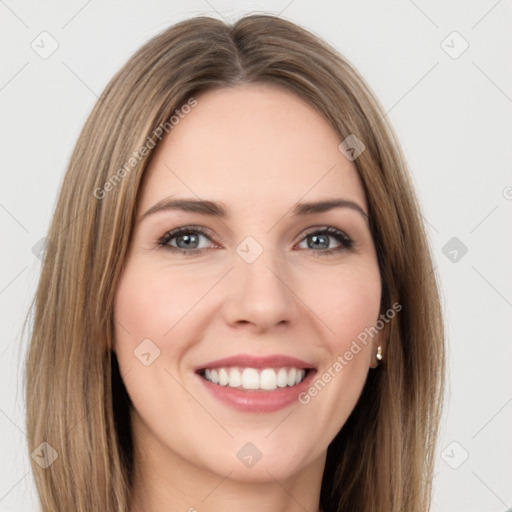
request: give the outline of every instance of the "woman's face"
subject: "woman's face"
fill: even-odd
[[[381,333],[363,343],[361,335],[378,320],[381,286],[376,254],[365,213],[369,208],[354,163],[338,150],[341,140],[318,112],[293,94],[270,85],[254,84],[208,91],[196,97],[197,105],[179,121],[159,146],[143,180],[133,237],[115,298],[116,341],[115,350],[126,389],[133,403],[132,417],[135,443],[163,470],[178,462],[241,480],[279,480],[322,464],[329,444],[345,422],[358,400],[370,367],[375,366],[375,352]],[[298,207],[302,204],[343,199],[342,205],[331,209]]]

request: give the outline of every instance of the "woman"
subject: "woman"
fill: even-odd
[[[352,66],[323,41],[290,22],[268,15],[251,15],[231,25],[203,16],[176,24],[144,45],[110,81],[85,125],[72,155],[48,236],[49,248],[37,292],[33,334],[26,368],[27,424],[34,474],[43,510],[150,512],[182,510],[291,510],[417,512],[429,510],[435,445],[442,396],[444,367],[443,329],[437,285],[419,208],[398,143],[377,100]]]

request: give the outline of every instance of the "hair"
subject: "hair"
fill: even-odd
[[[368,199],[370,226],[377,253],[382,285],[381,309],[383,313],[396,302],[403,308],[390,322],[384,361],[369,374],[357,405],[328,448],[319,501],[324,511],[393,512],[424,512],[430,509],[435,453],[445,380],[444,330],[439,291],[420,209],[400,146],[383,109],[365,81],[345,58],[321,38],[285,19],[264,14],[244,16],[232,24],[202,15],[173,25],[143,45],[111,79],[89,116],[73,151],[59,194],[48,235],[48,247],[33,305],[32,329],[24,376],[29,452],[47,441],[59,456],[47,469],[30,459],[43,512],[61,510],[126,512],[129,508],[134,469],[129,412],[131,405],[112,350],[115,333],[113,299],[130,242],[142,178],[159,140],[157,127],[164,126],[167,133],[174,112],[203,91],[246,84],[272,84],[300,96],[324,116],[342,140],[353,133],[366,147],[354,162]]]

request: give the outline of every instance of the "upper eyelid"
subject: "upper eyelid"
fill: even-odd
[[[166,231],[163,235],[158,238],[159,243],[160,242],[166,239],[173,239],[178,236],[182,233],[191,232],[196,232],[200,235],[203,235],[209,238],[214,243],[213,236],[211,236],[212,231],[207,228],[200,226],[196,226],[193,225],[189,226],[185,226],[176,228]]]

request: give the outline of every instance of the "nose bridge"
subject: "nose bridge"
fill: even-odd
[[[286,261],[284,255],[279,253],[281,249],[272,243],[272,236],[259,241],[248,235],[236,248],[234,267],[232,274],[232,291],[225,306],[225,310],[230,322],[238,322],[243,321],[256,324],[261,328],[268,328],[279,323],[292,320],[296,313],[297,306],[292,290],[292,283],[288,283],[291,275],[286,266]]]
[[[284,255],[280,253],[281,249],[274,244],[271,237],[267,237],[263,240],[258,241],[252,236],[247,236],[236,248],[237,257],[235,266],[246,292],[257,291],[262,288],[284,296],[286,293],[283,287],[286,289],[282,281],[283,277],[287,273],[284,259]],[[284,274],[280,279],[278,278],[279,274]]]

